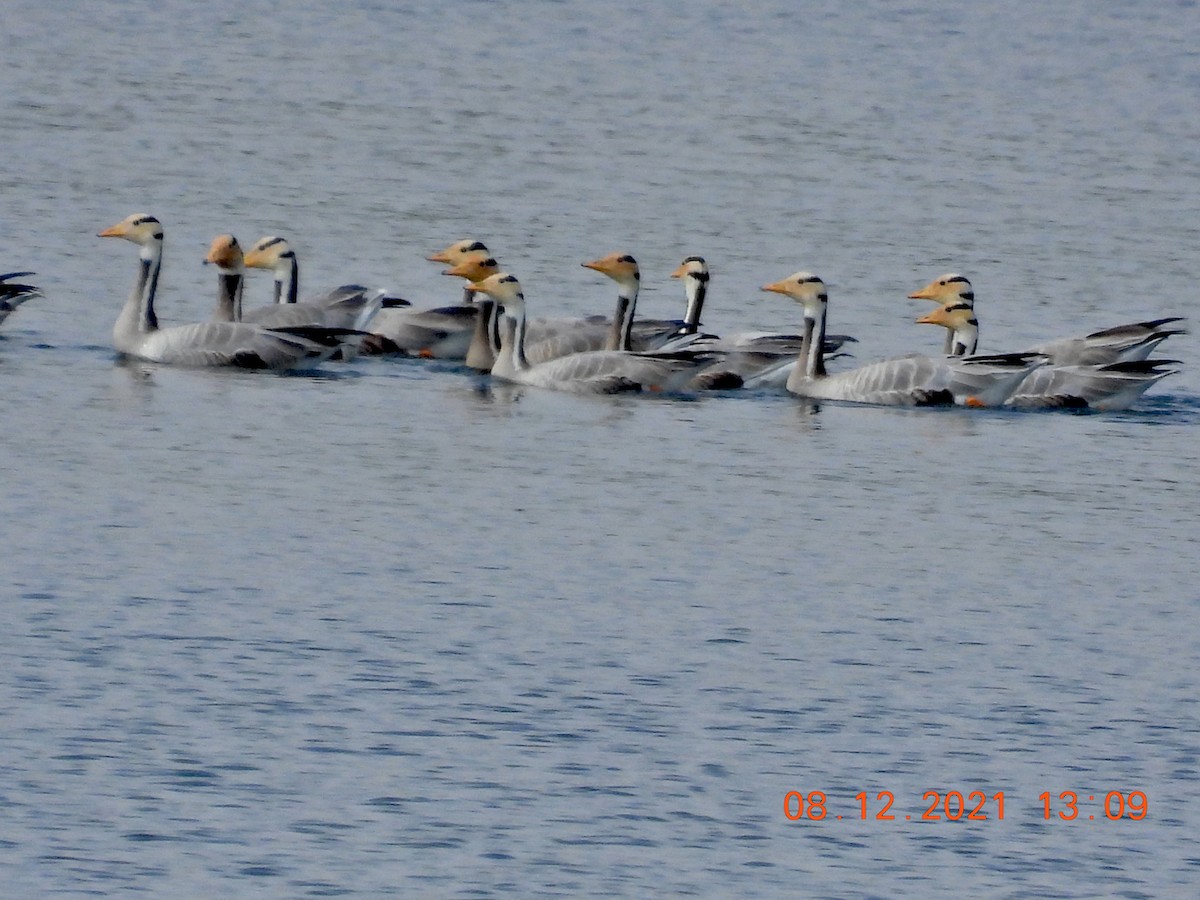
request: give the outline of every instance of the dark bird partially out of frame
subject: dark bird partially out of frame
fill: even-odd
[[[41,290],[32,284],[10,281],[11,280],[35,274],[31,272],[12,272],[0,275],[0,325],[4,322],[13,312],[27,300],[36,296],[41,296]]]

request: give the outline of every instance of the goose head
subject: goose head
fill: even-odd
[[[162,243],[163,237],[163,228],[158,219],[147,213],[136,213],[127,217],[120,222],[97,233],[101,237],[119,237],[137,244],[147,250]]]
[[[471,239],[466,239],[455,242],[442,250],[427,257],[427,260],[453,266],[461,262],[466,255],[479,252],[488,253],[488,249],[482,242]]]
[[[978,326],[978,321],[972,307],[959,303],[954,303],[942,306],[930,313],[915,320],[919,324],[926,324],[939,325],[949,329],[956,330],[969,325]]]
[[[628,254],[618,253],[613,253],[599,259],[582,263],[582,266],[602,273],[614,280],[623,289],[623,293],[629,293],[636,292],[640,282],[640,270],[634,257]]]
[[[929,324],[942,326],[948,330],[948,334],[946,352],[950,355],[973,354],[977,349],[979,330],[979,324],[973,307],[963,302],[955,301],[939,307],[934,311],[917,319],[917,324]]]
[[[944,306],[956,303],[964,304],[969,307],[973,307],[974,301],[974,295],[971,283],[965,276],[957,273],[947,273],[940,276],[922,288],[909,294],[908,298],[930,300]]]
[[[710,277],[706,261],[701,256],[688,256],[670,276],[683,280],[687,299],[687,306],[685,311],[683,333],[695,333],[698,328]]]
[[[290,271],[292,262],[295,258],[295,253],[284,238],[276,236],[267,236],[259,239],[245,254],[243,262],[246,267],[275,270],[285,272]]]
[[[236,238],[231,234],[218,235],[211,243],[209,251],[204,261],[205,264],[215,264],[222,272],[233,273],[241,271],[244,264],[243,252]]]
[[[813,317],[824,308],[828,300],[827,287],[821,278],[811,272],[799,271],[779,281],[762,286],[761,290],[780,294],[789,297],[802,305],[807,316]]]
[[[685,285],[694,282],[703,284],[709,281],[709,273],[705,258],[698,256],[689,256],[672,272],[670,277],[684,280]]]
[[[474,290],[474,284],[500,272],[498,262],[486,251],[475,251],[466,255],[455,265],[443,272],[444,275],[460,277],[472,283],[470,287]]]
[[[520,283],[516,277],[504,272],[497,272],[472,285],[473,290],[491,297],[498,304],[511,316],[516,314],[524,309],[524,298]]]

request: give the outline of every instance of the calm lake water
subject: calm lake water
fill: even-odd
[[[481,238],[522,281],[533,313],[608,312],[613,286],[578,264],[618,249],[639,257],[647,315],[679,315],[683,294],[668,274],[686,254],[705,254],[713,270],[707,327],[795,329],[797,307],[757,288],[804,267],[831,284],[831,330],[855,333],[857,360],[941,347],[942,334],[912,324],[929,307],[904,296],[949,269],[973,279],[986,348],[1008,349],[1132,320],[1193,312],[1200,234],[1200,13],[1194,3],[716,3],[652,7],[631,2],[277,3],[90,2],[73,13],[29,0],[0,5],[5,146],[1,270],[33,269],[47,296],[25,305],[0,332],[0,466],[6,486],[0,564],[0,862],[9,897],[100,896],[1188,896],[1199,878],[1200,525],[1196,524],[1200,368],[1194,336],[1165,346],[1184,366],[1125,414],[812,407],[783,394],[586,398],[494,385],[453,365],[365,358],[308,376],[178,370],[116,361],[108,335],[134,277],[134,247],[94,236],[132,211],[152,211],[167,228],[159,315],[170,323],[207,318],[216,290],[201,260],[214,234],[288,236],[310,289],[352,280],[387,286],[421,305],[452,301],[459,290],[423,257],[461,237]],[[825,794],[825,819],[800,818],[792,792]],[[253,274],[247,303],[268,301],[269,277]]]

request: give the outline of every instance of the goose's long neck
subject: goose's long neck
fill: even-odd
[[[114,327],[114,333],[128,335],[145,334],[159,329],[154,308],[154,304],[161,265],[162,245],[159,240],[142,247],[139,256],[139,268],[135,284]]]
[[[530,367],[525,352],[525,343],[527,327],[527,320],[524,305],[518,307],[514,316],[515,324],[513,332],[513,365],[519,371],[524,371]]]
[[[500,318],[500,349],[492,370],[494,375],[520,372],[529,368],[529,363],[525,356],[524,345],[526,326],[524,307],[511,311],[505,307]]]
[[[708,272],[696,272],[689,275],[686,281],[687,302],[682,333],[687,334],[695,334],[699,326],[703,306],[705,301],[709,278]]]
[[[289,256],[282,260],[275,270],[275,302],[294,304],[298,302],[299,275],[297,259],[293,251]]]
[[[501,346],[501,322],[503,310],[498,303],[492,303],[491,308],[488,312],[488,335],[492,350],[494,354],[498,354]]]
[[[787,389],[791,391],[797,391],[805,382],[814,378],[814,370],[812,362],[813,342],[816,323],[806,307],[804,315],[804,322],[800,348],[795,365],[787,380]]]
[[[483,371],[490,371],[499,352],[499,336],[497,318],[497,305],[491,298],[485,299],[473,299],[472,302],[477,310],[474,330],[465,360],[466,365],[471,368]]]
[[[223,270],[218,273],[218,287],[216,311],[214,315],[214,321],[238,322],[242,320],[242,292],[244,280],[242,273]]]
[[[472,291],[469,282],[464,288],[462,297],[460,303],[464,306],[472,306],[476,304],[474,292]],[[480,309],[481,314],[484,312],[482,306]]]
[[[817,305],[814,315],[814,325],[810,332],[808,328],[806,315],[806,330],[809,340],[809,347],[806,372],[810,378],[820,378],[827,375],[824,358],[824,348],[826,336],[827,310],[827,302],[821,302]]]
[[[636,282],[631,286],[621,285],[618,294],[618,299],[609,335],[606,341],[604,349],[609,350],[620,350],[627,351],[631,350],[631,334],[638,294],[639,286]]]
[[[805,308],[805,324],[797,369],[804,372],[805,377],[812,379],[824,377],[826,373],[824,358],[824,346],[826,331],[826,319],[827,303],[821,302],[812,310]]]
[[[978,321],[972,319],[959,325],[955,328],[947,331],[947,355],[957,356],[972,355],[976,353],[979,335]]]

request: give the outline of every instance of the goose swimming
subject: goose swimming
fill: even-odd
[[[163,228],[158,219],[146,213],[137,213],[98,233],[102,237],[118,237],[139,245],[139,267],[134,286],[114,326],[113,346],[121,354],[154,362],[184,366],[231,366],[253,369],[281,370],[313,367],[359,337],[344,329],[310,328],[268,329],[258,325],[236,322],[207,322],[161,328],[156,317],[155,303],[162,256]],[[218,280],[219,292],[229,294],[229,302],[235,305],[241,290],[240,274],[221,273]]]
[[[1185,329],[1169,327],[1174,323],[1182,321],[1182,317],[1168,317],[1159,319],[1130,323],[1100,330],[1084,336],[1059,339],[1041,343],[1029,348],[1029,352],[1041,353],[1047,357],[1052,365],[1102,365],[1110,363],[1144,360],[1169,336],[1186,333]],[[931,300],[944,307],[956,305],[974,308],[975,295],[970,281],[963,275],[956,273],[946,273],[917,291],[909,294],[909,298]],[[949,329],[946,336],[945,351],[948,356],[953,354],[954,329]]]
[[[915,354],[876,362],[848,371],[830,374],[825,371],[823,345],[827,317],[828,295],[825,283],[813,273],[800,271],[780,281],[765,285],[762,290],[782,294],[800,303],[804,309],[804,332],[796,366],[786,382],[787,391],[807,398],[887,405],[944,405],[953,403],[976,406],[999,406],[1030,371],[1044,363],[1044,359],[1034,354],[936,359]]]
[[[619,285],[617,310],[612,320],[598,315],[583,317],[531,317],[526,319],[525,356],[531,365],[572,354],[597,350],[628,350],[661,342],[663,335],[675,334],[680,324],[676,322],[631,321],[635,307],[639,275],[636,261],[625,253],[612,255],[582,265],[611,276]],[[477,324],[469,355],[480,361],[487,359],[482,347],[484,340],[492,343],[493,356],[499,352],[498,307],[485,295],[479,295],[475,284],[500,270],[496,258],[473,252],[444,274],[466,278],[470,283],[466,290],[476,293],[475,300],[485,321]]]
[[[233,235],[222,235],[214,240],[207,261],[220,265],[223,258],[231,258],[236,253],[245,267],[270,270],[274,277],[274,304],[243,311],[240,320],[269,327],[311,325],[368,330],[371,321],[383,306],[386,292],[356,284],[342,285],[323,295],[299,301],[299,266],[295,252],[283,237],[271,236],[261,238],[243,255]],[[392,305],[408,303],[397,298],[389,298]]]
[[[383,309],[375,318],[370,330],[381,340],[382,352],[401,353],[428,358],[452,360],[464,360],[470,345],[478,313],[470,285],[466,285],[460,304],[433,308],[401,309]],[[443,250],[429,256],[427,260],[455,266],[470,254],[488,254],[487,248],[481,241],[466,239],[451,244]]]
[[[723,335],[704,335],[690,345],[722,352],[725,356],[722,362],[714,364],[714,368],[738,373],[743,378],[746,387],[783,389],[794,368],[803,335],[762,332],[737,332]],[[701,316],[711,279],[705,257],[693,255],[685,258],[670,276],[683,282],[686,298],[686,308],[680,335],[698,335]],[[834,357],[846,343],[856,341],[850,335],[826,335],[823,345],[826,361]]]
[[[1128,359],[1099,364],[1052,364],[1037,368],[1024,377],[1004,405],[1022,408],[1090,408],[1107,411],[1128,409],[1154,384],[1179,370],[1168,367],[1178,364],[1176,360],[1148,359]],[[948,329],[954,357],[976,353],[979,335],[979,323],[975,310],[961,302],[953,302],[917,319],[917,323],[938,325]]]
[[[581,265],[605,275],[616,283],[618,291],[616,308],[609,324],[603,349],[643,351],[661,349],[675,338],[688,335],[683,321],[645,318],[637,318],[636,309],[641,283],[640,267],[633,256],[627,253],[615,252]],[[691,341],[680,341],[676,345],[684,346]],[[588,321],[596,321],[592,316]]]
[[[527,324],[524,296],[519,281],[511,274],[498,272],[472,285],[473,290],[490,296],[504,311],[501,333],[501,350],[492,369],[493,377],[521,384],[582,393],[612,393],[643,390],[668,391],[684,389],[697,370],[709,362],[712,357],[702,353],[664,353],[599,350],[580,352],[535,364],[526,359],[525,340]]]

